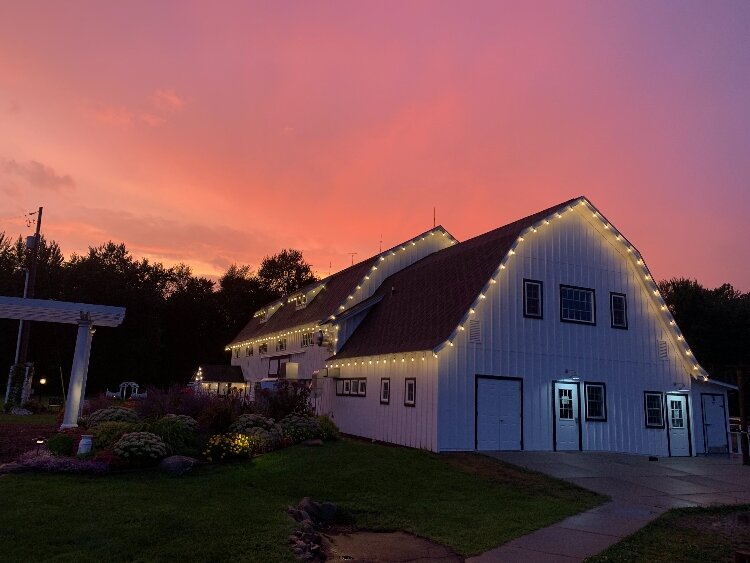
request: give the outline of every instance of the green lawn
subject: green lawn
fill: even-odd
[[[259,457],[248,463],[204,467],[192,474],[173,479],[154,472],[120,474],[106,477],[23,474],[0,477],[0,496],[3,506],[0,512],[0,559],[15,561],[177,561],[294,561],[286,542],[294,524],[283,510],[305,496],[338,503],[358,527],[380,530],[402,529],[436,540],[465,555],[480,552],[602,502],[604,498],[573,486],[472,454],[440,456],[421,451],[345,440],[320,447],[297,446]]]
[[[691,508],[671,510],[638,532],[611,547],[597,556],[587,559],[587,563],[634,562],[667,563],[682,562],[735,562],[734,552],[739,549],[750,553],[750,505]]]
[[[0,424],[19,424],[23,425],[34,424],[48,424],[53,425],[57,423],[56,419],[57,415],[53,413],[36,414],[34,415],[22,416],[5,413],[0,412]]]

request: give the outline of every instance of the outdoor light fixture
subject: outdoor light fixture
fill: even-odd
[[[47,381],[46,378],[41,378],[39,381],[39,382],[41,385],[45,385]]]
[[[36,454],[39,455],[39,451],[40,447],[45,441],[45,439],[43,438],[37,438],[36,437],[35,442],[37,446]]]

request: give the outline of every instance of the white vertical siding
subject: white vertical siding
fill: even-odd
[[[340,361],[340,379],[367,378],[367,396],[335,396],[335,379],[329,378],[332,382],[326,388],[326,405],[330,405],[330,415],[343,433],[422,449],[435,450],[437,446],[436,436],[437,390],[437,363],[430,351],[373,358],[360,358]],[[405,380],[412,377],[416,378],[416,401],[413,407],[404,405],[405,389]],[[389,404],[380,404],[380,378],[390,378],[391,391]]]
[[[580,380],[582,439],[583,449],[668,455],[667,430],[645,429],[644,390],[666,392],[690,385],[690,379],[659,311],[626,251],[588,212],[577,209],[551,221],[547,226],[527,235],[472,317],[481,321],[482,344],[468,343],[468,331],[459,332],[453,347],[445,347],[439,353],[439,398],[438,445],[440,450],[469,450],[474,448],[475,374],[523,377],[524,447],[530,450],[553,450],[552,382],[574,373]],[[596,326],[560,322],[560,284],[595,289]],[[583,382],[606,383],[607,422],[586,422]],[[530,319],[523,316],[523,278],[543,281],[543,319]],[[610,291],[627,295],[628,330],[621,330],[610,327]],[[658,340],[667,340],[668,360],[659,360]]]

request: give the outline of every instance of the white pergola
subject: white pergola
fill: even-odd
[[[63,422],[60,429],[76,427],[81,404],[84,397],[92,338],[96,326],[117,327],[123,322],[126,308],[109,306],[35,299],[0,296],[0,318],[17,319],[25,321],[34,321],[73,324],[79,325]]]

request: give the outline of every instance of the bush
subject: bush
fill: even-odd
[[[197,418],[200,428],[211,434],[220,434],[228,432],[230,426],[240,413],[242,405],[240,400],[229,398],[220,398],[213,396],[204,403],[205,407],[197,416]]]
[[[196,419],[191,416],[180,414],[167,414],[162,418],[165,420],[175,420],[184,426],[189,430],[193,432],[197,432],[198,428],[198,423]]]
[[[237,433],[248,433],[251,429],[259,428],[269,430],[275,427],[276,423],[273,419],[267,418],[257,414],[242,414],[230,426],[230,431]]]
[[[191,417],[184,415],[168,415],[149,425],[149,430],[161,438],[166,445],[170,453],[182,453],[188,448],[194,444],[197,431],[197,422]]]
[[[124,434],[144,430],[144,424],[114,421],[107,421],[96,425],[91,431],[93,436],[94,444],[95,449],[100,450],[106,449],[112,447]]]
[[[74,449],[77,445],[78,437],[69,433],[61,432],[54,435],[48,439],[46,445],[48,450],[53,454],[60,456],[71,456],[75,453]]]
[[[268,389],[260,390],[256,395],[256,402],[260,411],[264,413],[266,416],[275,420],[280,420],[291,414],[304,415],[311,415],[310,400],[310,391],[307,383],[303,381],[279,380],[273,389],[269,390]]]
[[[110,408],[99,409],[91,414],[87,421],[87,427],[92,428],[104,422],[122,422],[135,423],[139,421],[138,415],[134,410],[121,407],[108,407]]]
[[[115,455],[124,460],[139,462],[155,462],[167,455],[167,449],[165,444],[160,437],[150,432],[132,432],[124,435],[115,443],[114,450]]]
[[[320,427],[320,436],[323,440],[328,441],[338,440],[340,436],[339,430],[336,424],[326,415],[316,417]]]
[[[21,407],[30,411],[34,414],[38,414],[46,412],[47,410],[38,400],[30,399],[25,402]]]
[[[289,438],[295,443],[314,438],[319,438],[321,435],[321,426],[317,419],[313,417],[291,414],[283,419],[280,423],[284,436]]]
[[[252,454],[252,450],[250,440],[248,436],[240,433],[230,433],[211,436],[203,453],[207,461],[211,462],[214,461],[218,462],[236,459],[249,458]]]
[[[269,452],[277,449],[283,446],[285,441],[283,431],[279,425],[275,425],[270,429],[266,429],[258,427],[249,429],[245,434],[249,439],[254,452]]]

